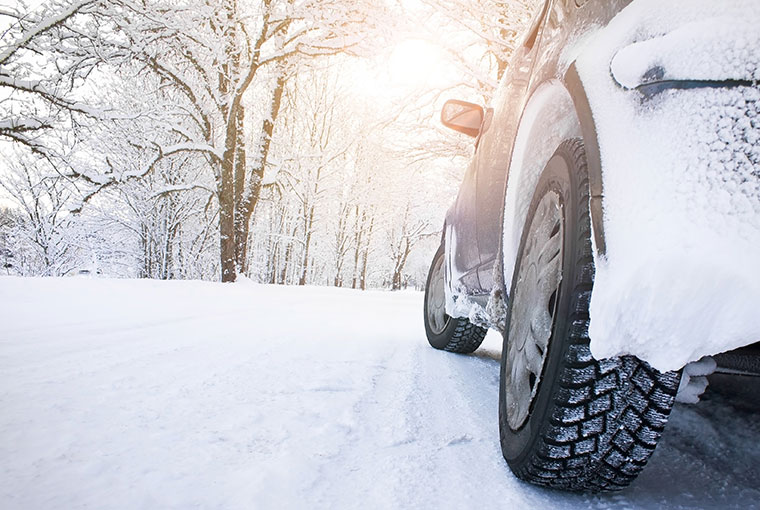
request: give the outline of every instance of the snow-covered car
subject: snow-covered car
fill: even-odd
[[[431,264],[425,295],[425,327],[429,342],[436,348],[460,353],[474,352],[490,327],[503,332],[499,404],[499,425],[503,455],[517,477],[554,488],[585,491],[614,490],[627,486],[641,472],[659,440],[679,390],[688,396],[688,375],[703,375],[715,367],[737,373],[758,373],[760,326],[760,122],[760,3],[755,1],[661,0],[546,0],[517,50],[488,108],[455,99],[446,103],[441,114],[444,125],[476,138],[476,150],[455,202],[446,215],[441,245]]]

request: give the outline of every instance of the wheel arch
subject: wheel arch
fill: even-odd
[[[575,107],[575,112],[581,127],[582,137],[584,143],[588,169],[590,192],[590,211],[592,230],[592,237],[597,255],[604,256],[606,252],[602,209],[603,195],[602,163],[596,127],[589,101],[574,62],[565,74],[564,81]]]
[[[510,288],[514,264],[531,198],[541,172],[559,145],[565,140],[578,137],[582,139],[586,148],[591,196],[590,209],[594,247],[597,254],[604,255],[605,247],[602,217],[602,182],[600,153],[593,116],[583,86],[573,63],[562,80],[552,78],[542,83],[534,89],[524,108],[516,131],[506,184],[502,224],[501,255],[503,262],[503,280],[506,291]]]

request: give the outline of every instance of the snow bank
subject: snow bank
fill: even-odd
[[[607,252],[605,258],[597,257],[595,285],[591,301],[591,352],[599,358],[629,353],[639,356],[660,369],[676,369],[693,360],[760,340],[760,269],[760,90],[757,86],[718,89],[666,90],[648,99],[629,88],[654,79],[758,79],[760,3],[753,1],[716,2],[703,0],[635,0],[606,27],[587,40],[576,65],[586,88],[599,133],[604,185],[604,223]]]

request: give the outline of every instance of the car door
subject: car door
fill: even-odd
[[[501,219],[504,203],[504,190],[513,141],[539,49],[542,30],[553,0],[546,0],[537,12],[526,35],[512,57],[494,97],[493,108],[488,110],[477,153],[475,184],[476,220],[477,244],[480,258],[479,275],[479,283],[486,292],[493,288],[493,268],[496,261],[501,233]]]
[[[476,167],[474,159],[466,172],[456,200],[454,204],[447,215],[445,236],[448,256],[448,280],[453,286],[464,285],[468,294],[475,294],[480,293],[480,284],[478,280],[478,269],[480,265],[480,259],[478,251],[476,223]]]

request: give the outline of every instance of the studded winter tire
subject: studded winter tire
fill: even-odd
[[[589,191],[585,153],[581,140],[568,140],[561,145],[547,164],[539,180],[527,216],[513,275],[501,361],[499,409],[499,423],[502,452],[512,471],[523,480],[554,488],[577,491],[601,491],[622,489],[631,483],[647,463],[662,433],[675,398],[679,380],[677,372],[661,373],[632,356],[595,360],[588,349],[589,304],[594,276],[589,217]]]
[[[458,318],[450,317],[445,311],[444,276],[444,245],[440,246],[433,259],[427,280],[424,299],[424,324],[427,338],[431,346],[437,349],[458,353],[472,353],[479,347],[485,337],[488,330],[471,323],[467,318]]]

